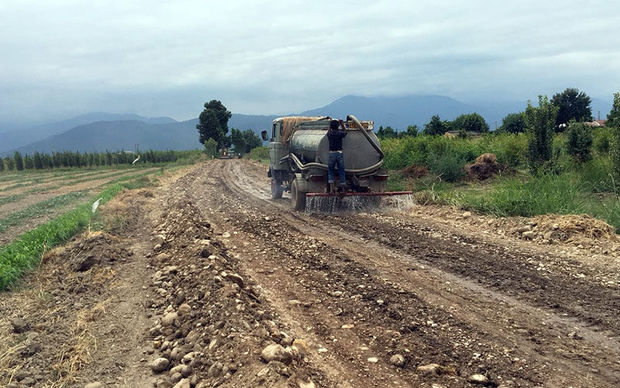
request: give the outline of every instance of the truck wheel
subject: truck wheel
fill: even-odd
[[[292,182],[291,188],[291,192],[292,202],[294,209],[299,211],[301,210],[305,210],[306,197],[306,193],[298,190],[298,188],[297,179]]]
[[[282,198],[283,190],[281,183],[281,182],[273,178],[271,180],[271,198],[274,199],[278,199]]]

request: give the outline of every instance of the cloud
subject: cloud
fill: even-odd
[[[594,96],[607,97],[620,86],[620,35],[614,33],[620,20],[615,1],[599,1],[595,6],[574,0],[541,2],[528,0],[514,3],[487,1],[437,1],[432,5],[402,1],[231,1],[227,2],[183,1],[34,1],[4,0],[0,6],[0,48],[5,55],[0,65],[0,119],[70,114],[91,111],[130,111],[150,115],[169,115],[182,120],[196,115],[205,99],[219,98],[234,112],[257,113],[287,113],[323,105],[345,94],[443,94],[462,99],[528,99],[540,93],[550,94],[574,85]]]

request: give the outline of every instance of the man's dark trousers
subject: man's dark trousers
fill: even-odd
[[[330,152],[328,158],[328,183],[334,183],[334,174],[335,166],[338,165],[339,183],[341,186],[346,184],[345,172],[344,161],[342,152]]]

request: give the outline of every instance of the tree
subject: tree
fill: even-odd
[[[0,172],[4,171],[5,169],[4,162],[3,158],[0,157]]]
[[[34,164],[34,168],[37,169],[42,169],[43,167],[43,161],[41,157],[41,154],[37,151],[35,151],[33,158]]]
[[[419,129],[417,125],[409,125],[406,130],[404,134],[406,136],[415,137],[418,135]]]
[[[15,159],[8,156],[4,158],[5,164],[6,170],[14,170],[15,168]]]
[[[242,154],[246,152],[247,143],[243,133],[239,130],[232,127],[231,132],[230,139],[236,153]]]
[[[218,147],[217,142],[212,138],[208,138],[204,143],[204,151],[207,156],[212,158],[216,156],[217,156]]]
[[[620,126],[615,127],[616,137],[612,154],[614,162],[615,171],[617,180],[620,181]]]
[[[22,170],[24,169],[24,165],[22,155],[17,151],[16,150],[14,154],[15,168],[18,170]]]
[[[27,169],[33,169],[34,167],[33,158],[27,154],[26,154],[23,159],[24,161],[24,168]]]
[[[250,152],[253,149],[262,145],[262,141],[260,137],[253,132],[252,130],[248,129],[242,133],[245,139],[246,143],[246,153]]]
[[[438,115],[434,115],[428,123],[424,125],[423,133],[429,135],[442,135],[446,133],[450,128],[450,124],[446,121],[442,121]]]
[[[473,113],[469,114],[464,114],[457,117],[452,123],[452,129],[458,131],[471,132],[484,133],[489,132],[489,126],[481,115],[477,113]]]
[[[557,127],[561,124],[567,124],[570,120],[574,120],[578,122],[588,121],[592,121],[591,100],[589,96],[575,88],[568,88],[561,93],[555,94],[552,98],[551,103],[559,109],[556,117],[555,124]]]
[[[377,133],[377,137],[381,139],[387,139],[394,138],[398,137],[398,133],[390,126],[383,128],[381,125]]]
[[[590,160],[592,156],[592,150],[593,138],[591,128],[582,123],[572,122],[569,126],[567,133],[568,138],[567,145],[567,151],[579,164]]]
[[[534,108],[528,100],[528,105],[525,112],[525,117],[527,129],[529,134],[528,155],[531,169],[536,172],[551,160],[552,156],[552,147],[554,128],[558,107],[552,104],[547,97],[539,95],[539,106]]]
[[[612,108],[607,116],[607,125],[613,127],[620,128],[620,92],[614,93],[613,102]]]
[[[525,132],[526,126],[524,113],[512,113],[503,118],[501,127],[499,129],[500,132],[514,133],[513,134]]]
[[[230,139],[227,138],[228,128],[228,121],[233,114],[218,100],[212,100],[209,102],[204,104],[204,108],[199,117],[199,122],[196,126],[199,133],[199,141],[203,144],[210,138],[214,139],[217,143],[218,149],[226,147],[230,144]]]

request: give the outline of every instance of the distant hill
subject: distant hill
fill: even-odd
[[[359,119],[375,120],[375,127],[384,126],[390,126],[399,130],[404,130],[410,125],[417,125],[421,129],[426,122],[427,124],[433,115],[438,114],[442,120],[452,120],[461,114],[477,112],[481,114],[493,129],[495,120],[501,125],[501,120],[506,114],[524,110],[525,103],[508,102],[487,104],[483,107],[467,104],[445,96],[433,95],[411,95],[398,97],[378,97],[344,96],[323,107],[306,111],[300,114],[312,116],[321,115],[343,118],[348,114],[353,114]]]
[[[279,115],[255,115],[237,114],[233,113],[231,118],[228,124],[229,128],[235,128],[241,130],[251,129],[260,136],[260,132],[263,130],[267,130],[271,127],[273,119],[280,117]]]
[[[179,150],[195,149],[201,147],[195,126],[198,119],[188,120],[188,121],[159,124],[151,124],[141,121],[134,120],[112,121],[101,121],[79,126],[57,135],[17,148],[22,153],[31,154],[35,151],[48,152],[68,150],[86,152],[113,150],[134,150],[136,146],[140,149],[166,150],[170,149]]]
[[[139,121],[151,124],[158,124],[173,123],[177,121],[168,117],[159,117],[153,118],[145,117],[134,114],[116,114],[99,112],[95,112],[56,122],[48,123],[28,128],[24,128],[17,130],[11,130],[0,133],[0,153],[6,153],[6,152],[46,138],[55,135],[62,133],[78,126],[95,122],[104,121],[133,120]]]
[[[200,147],[196,127],[197,119],[178,122],[168,117],[148,118],[131,114],[122,115],[103,113],[95,113],[19,131],[21,145],[11,147],[10,145],[18,143],[14,138],[12,143],[7,138],[18,133],[0,133],[0,155],[7,155],[16,149],[23,153],[59,151],[65,150],[94,151],[117,150],[122,149],[133,150],[137,143],[141,149],[192,149]],[[348,114],[354,114],[360,119],[375,120],[376,127],[389,125],[398,130],[404,130],[409,125],[418,125],[421,129],[435,113],[445,120],[452,120],[461,114],[477,112],[483,115],[492,129],[501,124],[501,119],[508,113],[521,111],[525,109],[526,102],[518,102],[479,104],[485,107],[462,103],[449,97],[433,95],[415,95],[399,97],[379,97],[345,96],[325,106],[299,113],[300,115],[327,116],[343,118]],[[250,129],[259,135],[262,130],[269,130],[273,119],[283,115],[248,115],[234,113],[229,121],[229,128],[236,128],[242,130]],[[32,138],[37,141],[25,141]]]

